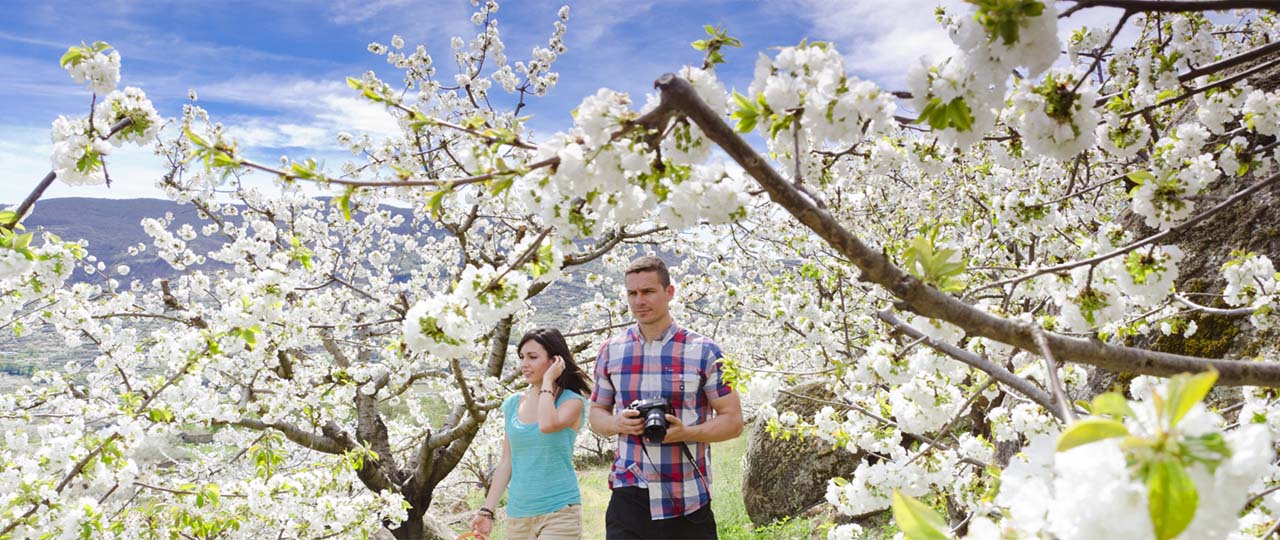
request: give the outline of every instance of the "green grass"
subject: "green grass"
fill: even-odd
[[[712,456],[713,497],[712,506],[717,521],[719,538],[723,540],[801,540],[813,538],[825,538],[825,524],[816,520],[794,519],[755,529],[748,518],[742,496],[742,481],[743,461],[750,429],[750,425],[740,438],[713,445]],[[610,467],[606,465],[578,470],[578,477],[583,503],[583,539],[605,538],[604,518],[610,496],[607,479]],[[499,519],[491,536],[491,540],[505,540],[505,524]],[[483,496],[472,497],[475,508],[481,503]]]

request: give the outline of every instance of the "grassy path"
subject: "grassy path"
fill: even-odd
[[[818,523],[813,523],[807,520],[796,520],[759,529],[754,529],[746,513],[741,493],[743,464],[750,425],[743,435],[737,439],[713,445],[712,456],[713,498],[712,507],[717,520],[720,540],[803,540],[813,538],[825,538],[825,532]],[[605,536],[605,513],[610,496],[607,480],[609,467],[605,466],[580,470],[578,476],[583,502],[584,540],[601,539]],[[491,540],[506,540],[503,522],[497,522]]]

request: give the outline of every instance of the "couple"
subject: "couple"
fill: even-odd
[[[602,344],[595,364],[594,389],[591,393],[585,372],[575,363],[560,331],[540,328],[523,335],[518,345],[519,364],[530,389],[504,400],[505,432],[502,456],[485,503],[471,521],[472,531],[484,536],[491,532],[495,509],[509,484],[507,538],[511,540],[580,539],[582,535],[581,498],[571,460],[575,436],[589,416],[590,430],[602,436],[619,436],[609,480],[612,493],[605,518],[607,539],[715,539],[717,532],[711,507],[709,443],[731,439],[742,433],[743,419],[738,394],[724,383],[720,363],[721,351],[713,341],[676,325],[668,311],[674,292],[666,264],[658,257],[648,256],[635,259],[625,271],[627,301],[637,324]],[[669,404],[665,437],[659,442],[653,442],[645,426],[657,420],[663,409],[641,417],[660,397]]]

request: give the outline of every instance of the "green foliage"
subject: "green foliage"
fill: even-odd
[[[737,108],[731,113],[731,118],[736,120],[735,129],[740,133],[749,133],[754,130],[762,115],[767,110],[767,106],[762,95],[758,95],[755,102],[734,90],[732,97],[733,101]]]
[[[1165,459],[1160,459],[1149,465],[1147,479],[1149,512],[1157,540],[1167,540],[1173,538],[1185,530],[1194,517],[1198,499],[1198,495],[1195,486],[1180,463]]]
[[[1074,77],[1068,75],[1059,80],[1054,78],[1054,74],[1048,73],[1041,84],[1032,88],[1033,93],[1042,96],[1045,101],[1045,114],[1060,124],[1071,123],[1073,131],[1076,136],[1080,135],[1079,128],[1072,122],[1073,116],[1072,112],[1075,107],[1079,94],[1073,91],[1076,84]]]
[[[939,249],[936,242],[937,228],[926,228],[923,233],[912,240],[902,253],[905,268],[924,282],[946,292],[957,292],[964,289],[966,281],[963,277],[967,264],[963,258],[952,259],[958,254],[957,250],[946,248]]]
[[[105,51],[112,48],[108,43],[101,41],[96,41],[91,45],[87,45],[82,42],[80,46],[73,46],[68,49],[61,58],[59,63],[61,67],[65,68],[76,65],[97,53]]]
[[[184,125],[184,133],[194,147],[186,161],[198,160],[204,164],[206,170],[211,171],[215,169],[222,169],[224,179],[232,173],[235,168],[243,164],[243,160],[235,156],[236,148],[222,140],[220,134],[218,139],[211,142],[196,134],[189,125]]]
[[[309,270],[313,269],[312,260],[314,255],[313,251],[303,245],[296,234],[290,236],[290,244],[291,248],[289,254],[291,260],[298,262],[306,269]]]
[[[1088,417],[1073,423],[1061,434],[1058,440],[1056,450],[1060,452],[1079,446],[1107,439],[1126,436],[1129,432],[1122,422],[1114,419],[1098,417]]]
[[[1045,6],[1038,0],[966,0],[969,4],[974,4],[977,8],[974,18],[986,29],[989,40],[993,41],[998,38],[1006,45],[1014,45],[1019,39],[1019,25],[1024,18],[1040,16],[1043,12]]]
[[[13,230],[4,227],[0,227],[0,248],[10,249],[17,252],[22,255],[27,259],[33,261],[37,258],[34,252],[31,251],[30,245],[34,237],[34,233],[17,234]],[[15,226],[15,228],[20,228],[20,226]]]
[[[941,516],[930,507],[912,497],[893,490],[892,511],[895,522],[902,531],[907,540],[947,540],[949,528]]]
[[[553,244],[554,240],[550,238],[543,239],[537,250],[533,259],[528,264],[530,277],[536,279],[551,271],[557,261],[554,260]]]
[[[1161,417],[1168,422],[1167,429],[1172,430],[1176,425],[1196,403],[1200,402],[1208,393],[1216,381],[1218,374],[1214,369],[1206,372],[1194,375],[1182,375],[1172,378],[1167,387],[1167,392]]]
[[[920,113],[915,123],[927,123],[932,129],[941,130],[949,127],[961,132],[972,130],[972,125],[975,119],[969,106],[962,97],[956,97],[944,104],[940,98],[935,97],[929,101]]]
[[[283,440],[277,432],[268,431],[254,444],[249,449],[249,455],[258,477],[264,479],[270,479],[279,468],[284,465],[287,449],[283,447]]]
[[[329,203],[336,205],[341,210],[346,221],[350,221],[352,212],[351,205],[351,196],[356,192],[354,187],[349,186],[341,195],[334,196]],[[297,162],[293,166],[296,172],[299,166]]]
[[[704,30],[709,38],[694,41],[690,44],[695,50],[704,51],[705,55],[703,69],[709,69],[718,64],[726,63],[720,51],[724,47],[741,47],[742,43],[736,38],[727,35],[727,30],[705,24]]]
[[[1157,274],[1165,272],[1167,268],[1152,256],[1150,252],[1132,251],[1125,258],[1125,263],[1126,269],[1131,276],[1136,284],[1146,284],[1153,274]]]

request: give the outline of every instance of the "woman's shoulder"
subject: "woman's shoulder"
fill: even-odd
[[[501,409],[505,412],[507,410],[511,407],[518,406],[520,397],[520,392],[517,392],[510,395],[504,399],[501,405]]]
[[[567,388],[562,390],[560,397],[557,400],[557,404],[565,402],[571,399],[576,398],[585,401],[587,401],[588,398],[578,393],[573,390]]]

